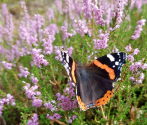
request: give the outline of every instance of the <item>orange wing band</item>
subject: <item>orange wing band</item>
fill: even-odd
[[[94,104],[96,105],[93,105],[93,107],[97,107],[103,105],[105,105],[110,99],[113,95],[114,91],[114,88],[112,91],[108,90],[106,94],[101,98],[95,101]],[[77,96],[77,99],[81,109],[85,111],[86,110],[87,110],[86,104],[83,102],[81,100],[80,96]]]
[[[102,69],[105,69],[109,74],[110,79],[114,80],[115,79],[115,75],[114,70],[109,67],[106,65],[101,63],[97,60],[94,60],[93,62],[94,64]]]
[[[105,96],[95,101],[95,105],[93,105],[97,107],[105,104],[110,100],[110,99],[113,95],[114,91],[114,88],[111,92],[109,89],[105,95],[103,95]]]
[[[75,83],[76,83],[75,72],[75,62],[73,60],[72,66],[71,75],[74,82]]]
[[[87,110],[86,104],[82,102],[80,96],[77,96],[77,99],[81,109],[85,111],[86,110]]]

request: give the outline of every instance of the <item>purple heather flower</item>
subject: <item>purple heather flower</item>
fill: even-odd
[[[58,106],[61,106],[61,109],[65,111],[67,110],[71,110],[77,107],[77,100],[72,101],[68,96],[60,95],[62,96],[60,96],[59,92],[57,95],[56,93],[57,99],[57,100],[61,101],[58,103]]]
[[[29,19],[30,17],[28,13],[25,1],[20,1],[21,7],[23,8],[25,15],[25,17],[23,18]]]
[[[50,121],[51,120],[54,120],[54,117],[53,116],[49,116]]]
[[[142,62],[144,59],[140,60],[142,61],[132,63],[132,64],[129,68],[129,69],[132,73],[133,76],[129,77],[131,78],[129,79],[135,83],[133,84],[142,83],[142,81],[143,81],[145,76],[144,75],[142,72],[142,70],[147,69],[147,64]]]
[[[51,20],[55,18],[54,15],[54,10],[50,8],[49,8],[47,12],[46,13],[47,17],[49,22],[51,22]]]
[[[2,27],[2,25],[0,25],[0,31],[1,29],[0,33],[2,33],[1,36],[7,40],[5,41],[11,41],[12,40],[12,36],[14,35],[12,35],[14,27],[12,17],[12,15],[8,13],[7,6],[6,4],[2,4],[2,21],[4,22]]]
[[[56,93],[56,95],[59,99],[61,96],[61,94],[60,93]]]
[[[125,48],[127,52],[133,51],[132,50],[131,44],[130,44],[125,47]]]
[[[9,63],[5,61],[0,62],[2,63],[5,68],[6,69],[11,70],[13,65],[12,63]]]
[[[33,50],[32,48],[33,61],[31,63],[32,65],[36,65],[37,67],[41,68],[42,63],[45,67],[46,66],[50,63],[46,61],[48,60],[44,59],[44,55],[40,54],[41,50],[42,49],[38,49],[34,48]]]
[[[139,21],[138,20],[136,28],[131,38],[135,40],[139,38],[142,30],[144,29],[142,27],[145,25],[146,19],[143,19]]]
[[[61,30],[63,35],[62,36],[62,41],[65,41],[66,39],[67,38],[72,37],[72,34],[71,34],[67,32],[68,28],[69,27],[63,26],[61,26]]]
[[[140,52],[138,48],[134,49],[133,55],[136,55]]]
[[[19,65],[19,69],[20,73],[18,75],[19,77],[23,77],[23,75],[26,79],[27,77],[30,73],[28,70],[28,68],[20,66]]]
[[[75,115],[74,115],[72,116],[72,120],[74,120],[78,117]]]
[[[73,25],[75,30],[82,36],[84,36],[84,34],[89,34],[87,35],[91,36],[91,30],[88,28],[85,20],[74,20],[74,24]]]
[[[42,39],[43,43],[43,45],[42,45],[44,48],[43,53],[46,55],[51,54],[53,52],[53,48],[52,43],[54,41],[54,37],[50,35],[49,34],[47,41],[46,39]]]
[[[57,24],[53,23],[53,24],[48,25],[50,26],[45,27],[44,31],[44,35],[48,35],[47,36],[51,35],[52,37],[52,41],[56,40],[55,39],[55,35],[60,32],[59,31]]]
[[[99,6],[99,8],[96,4],[94,5],[93,6],[93,13],[95,21],[96,26],[97,25],[101,25],[103,27],[105,25],[106,21],[103,19],[102,14],[104,13],[103,8],[104,10],[103,6]]]
[[[145,62],[141,67],[143,70],[146,69],[147,69],[147,64]]]
[[[35,91],[39,88],[37,87],[39,86],[35,85],[31,87],[32,86],[28,83],[24,82],[22,82],[26,85],[22,87],[24,88],[27,98],[28,96],[29,99],[33,99],[35,96],[36,95],[41,95],[41,92],[37,91]]]
[[[52,111],[53,111],[57,110],[56,106],[55,106],[50,102],[46,103],[44,103],[45,108],[47,108],[51,110]]]
[[[62,116],[57,113],[56,112],[53,116],[54,118],[58,120],[58,118],[59,120]]]
[[[93,39],[94,43],[94,48],[96,49],[100,49],[98,50],[103,49],[104,49],[108,47],[107,43],[109,39],[109,33],[105,32],[106,33],[101,33],[101,30],[99,30],[99,33],[101,34],[98,35],[99,39]]]
[[[74,97],[75,97],[74,88],[72,82],[70,82],[69,85],[71,87],[66,87],[64,90],[65,93],[69,94],[71,98]]]
[[[127,57],[130,62],[133,62],[134,60],[134,59],[133,55],[128,55]]]
[[[45,20],[43,16],[39,14],[35,14],[34,16],[34,20],[35,20],[33,25],[35,26],[35,29],[40,29],[43,25],[44,27],[45,21]]]
[[[132,75],[129,79],[132,81],[135,81],[135,79]]]
[[[34,98],[32,102],[32,106],[37,107],[43,106],[42,105],[42,101],[43,100],[39,99]]]
[[[30,78],[32,82],[32,83],[37,84],[39,80],[37,78],[37,76],[36,78],[33,74]]]
[[[32,118],[28,121],[27,125],[39,125],[38,120],[38,115],[35,113]]]
[[[91,59],[91,55],[89,55],[86,57],[90,60]]]
[[[8,105],[10,104],[10,101],[12,106],[17,105],[15,103],[15,99],[14,98],[11,94],[7,94],[7,97],[5,98],[0,99],[0,115],[2,115],[2,113],[3,107],[5,103]]]
[[[73,47],[69,47],[68,49],[67,47],[68,55],[71,56],[73,51]]]
[[[92,19],[92,1],[90,0],[83,0],[82,3],[83,1],[83,5],[82,9],[84,13],[84,16],[88,19]]]
[[[71,124],[72,122],[72,120],[70,116],[68,122],[69,123]]]
[[[49,118],[49,114],[48,115],[47,113],[46,118]]]
[[[124,6],[127,5],[127,2],[122,0],[117,0],[116,7],[116,14],[117,12],[116,16],[117,14],[116,20],[118,25],[122,22],[123,14]]]
[[[56,7],[59,13],[62,14],[63,13],[62,6],[62,0],[55,0]]]

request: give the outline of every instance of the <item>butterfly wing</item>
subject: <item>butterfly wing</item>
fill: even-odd
[[[83,111],[87,110],[88,108],[95,107],[106,104],[110,99],[113,95],[113,90],[114,92],[113,86],[113,82],[117,81],[117,80],[120,76],[122,66],[125,62],[126,57],[126,53],[121,52],[119,53],[114,53],[103,56],[92,62],[84,67],[80,66],[76,66],[75,62],[73,60],[67,53],[67,51],[61,51],[60,57],[60,61],[65,68],[70,79],[72,81],[76,84],[77,89],[77,99],[80,106]]]
[[[60,61],[61,63],[65,68],[69,77],[72,82],[73,83],[75,83],[73,85],[77,84],[76,83],[75,73],[75,69],[76,65],[72,58],[67,54],[67,51],[61,51],[59,57],[60,55]]]
[[[77,67],[76,73],[77,87],[77,99],[80,106],[82,110],[87,110],[88,108],[95,107],[106,104],[110,99],[113,95],[113,90],[114,92],[113,86],[113,82],[117,81],[117,80],[120,76],[122,66],[125,62],[126,56],[126,54],[122,52],[118,53],[115,53],[109,54],[105,56],[101,57],[96,60],[95,60],[86,66],[84,67]]]

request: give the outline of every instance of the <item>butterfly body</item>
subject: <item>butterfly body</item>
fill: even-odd
[[[71,81],[73,82],[76,87],[76,93],[77,99],[81,109],[85,111],[86,110],[93,107],[97,107],[103,105],[107,103],[113,95],[114,91],[114,87],[113,82],[116,82],[120,76],[122,66],[125,62],[126,57],[126,53],[123,52],[108,54],[99,58],[84,66],[80,65],[76,65],[76,64],[73,60],[67,53],[66,51],[61,51],[60,60],[63,65],[64,66]]]

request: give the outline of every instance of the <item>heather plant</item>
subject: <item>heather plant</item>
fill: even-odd
[[[111,0],[106,1],[100,0],[56,0],[52,3],[53,7],[46,9],[44,13],[38,13],[31,16],[24,1],[20,1],[21,12],[23,12],[23,16],[19,21],[19,23],[14,23],[13,15],[8,11],[7,4],[3,3],[1,6],[0,23],[0,89],[0,117],[8,124],[40,125],[47,124],[76,124],[132,124],[136,125],[140,124],[147,125],[147,90],[146,92],[147,84],[146,80],[147,70],[147,61],[146,57],[147,53],[147,26],[146,22],[147,16],[147,1],[143,0]],[[59,59],[60,48],[64,48],[75,61],[82,64],[86,64],[95,59],[109,53],[122,51],[127,53],[127,59],[126,63],[123,67],[120,80],[115,83],[115,92],[109,103],[101,107],[90,109],[84,112],[79,107],[76,99],[75,88],[69,79],[64,67],[60,64]]]

